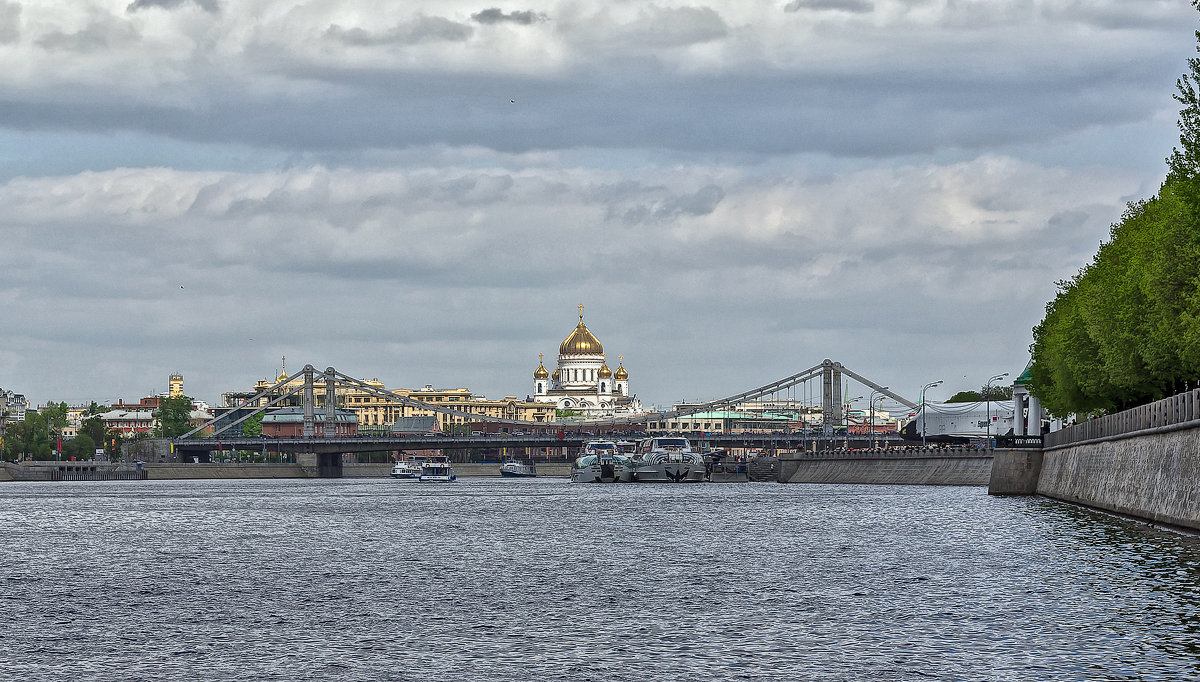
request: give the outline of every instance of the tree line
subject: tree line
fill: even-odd
[[[68,405],[64,402],[52,402],[40,411],[27,411],[23,421],[10,422],[5,426],[2,447],[3,459],[10,461],[23,459],[46,460],[58,459],[68,460],[73,457],[78,460],[92,459],[98,449],[103,449],[109,459],[119,459],[121,443],[128,438],[119,431],[107,428],[100,416],[106,409],[94,402],[85,410],[76,435],[70,438],[62,437],[68,423]],[[163,399],[154,414],[156,421],[153,431],[133,437],[177,437],[191,429],[190,417],[193,401],[187,395]]]
[[[1112,224],[1108,241],[1102,243],[1091,261],[1070,279],[1058,282],[1057,296],[1047,304],[1045,318],[1034,328],[1029,389],[1052,415],[1101,414],[1151,402],[1196,386],[1200,373],[1200,96],[1200,57],[1187,59],[1189,70],[1178,79],[1175,98],[1181,105],[1179,120],[1180,144],[1167,158],[1168,174],[1156,196],[1129,203],[1119,223]],[[1200,47],[1200,30],[1195,33]],[[1200,10],[1200,0],[1192,2]]]

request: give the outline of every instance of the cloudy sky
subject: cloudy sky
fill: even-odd
[[[1088,261],[1128,201],[1153,195],[1178,137],[1174,83],[1194,53],[1199,15],[1187,0],[605,0],[492,4],[490,0],[0,0],[0,387],[25,393],[33,403],[131,400],[165,390],[169,372],[184,372],[188,394],[211,402],[279,371],[282,355],[290,372],[308,363],[399,387],[464,386],[489,397],[529,394],[540,352],[551,362],[584,303],[587,323],[614,362],[622,353],[634,392],[657,407],[737,393],[831,359],[915,399],[922,383],[944,378],[948,394],[1025,367],[1031,335],[1059,281]]]

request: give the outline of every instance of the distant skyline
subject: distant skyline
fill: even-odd
[[[613,358],[622,353],[634,393],[653,406],[720,398],[834,359],[912,399],[928,381],[945,380],[931,400],[982,386],[989,376],[1024,369],[1032,332],[1056,286],[1087,263],[1129,202],[1154,195],[1178,138],[1175,82],[1195,52],[1200,16],[1187,0],[1011,0],[778,0],[774,2],[368,2],[356,0],[0,0],[0,301],[0,387],[25,394],[32,403],[132,400],[165,390],[170,372],[184,373],[188,395],[213,403],[278,371],[281,357],[407,388],[464,386],[489,398],[530,393],[539,352],[552,359],[585,305],[586,322]]]

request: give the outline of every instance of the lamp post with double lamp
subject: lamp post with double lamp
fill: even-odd
[[[926,447],[926,414],[925,393],[927,389],[942,384],[944,380],[938,380],[923,386],[920,392],[921,427],[922,441],[922,447]]]
[[[845,401],[844,418],[845,423],[844,444],[844,450],[849,450],[848,438],[849,432],[849,425],[850,421],[849,414],[849,409],[852,403],[862,398],[864,396],[859,396]]]
[[[875,439],[876,430],[875,419],[875,396],[879,395],[880,404],[882,404],[883,396],[880,392],[889,390],[889,387],[883,387],[872,391],[869,398],[870,416],[869,437],[872,447],[876,446]]]
[[[989,378],[985,386],[985,398],[987,409],[987,420],[986,435],[988,448],[992,446],[990,426],[991,425],[990,406],[992,398],[990,390],[992,382],[1007,376],[1010,374],[1007,372]]]

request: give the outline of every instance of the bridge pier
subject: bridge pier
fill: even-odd
[[[297,454],[297,462],[301,468],[308,476],[316,478],[343,478],[342,453],[321,453],[307,452]]]

